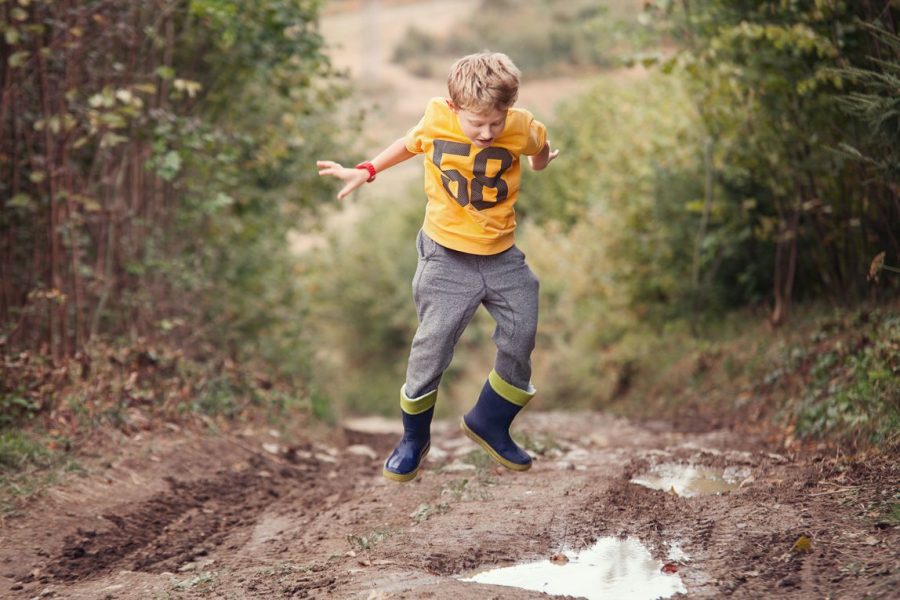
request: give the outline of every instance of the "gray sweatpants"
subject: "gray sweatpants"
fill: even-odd
[[[523,390],[530,390],[531,354],[534,348],[538,314],[538,296],[539,282],[525,262],[525,255],[516,246],[496,255],[475,255],[448,249],[432,240],[421,230],[417,237],[418,263],[412,286],[419,322],[419,326],[413,340],[407,370],[405,392],[408,398],[416,398],[437,389],[443,373],[451,361],[455,345],[479,306],[483,304],[497,323],[492,337],[497,347],[497,355],[494,368],[504,381]]]

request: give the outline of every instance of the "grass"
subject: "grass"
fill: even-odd
[[[492,496],[488,487],[497,483],[494,478],[486,476],[478,476],[473,479],[465,478],[452,480],[443,486],[440,493],[440,497],[446,497],[455,502],[482,501],[490,500]],[[488,457],[488,461],[484,468],[496,465]],[[478,451],[486,457],[488,456],[483,451]]]
[[[417,522],[421,523],[436,515],[444,514],[450,510],[449,504],[445,502],[441,502],[436,504],[421,503],[409,516]]]
[[[173,422],[220,430],[242,423],[263,423],[286,432],[304,427],[314,418],[332,419],[329,407],[321,397],[313,397],[308,383],[302,386],[271,376],[257,363],[238,364],[219,355],[202,359],[189,356],[175,343],[161,340],[151,344],[120,340],[114,345],[98,341],[86,349],[82,357],[57,366],[42,358],[30,358],[26,353],[0,355],[0,518],[14,514],[29,499],[60,480],[65,473],[82,470],[74,456],[95,430],[118,429],[128,435]]]
[[[887,523],[889,526],[894,527],[900,525],[900,501],[894,501],[888,502],[883,505],[880,510],[880,517],[877,521]]]
[[[218,576],[218,572],[203,572],[187,579],[181,580],[173,579],[173,587],[180,590],[191,589],[200,586],[209,586],[214,583]]]
[[[533,454],[543,456],[552,451],[558,451],[563,448],[551,433],[535,433],[521,432],[512,434],[513,439],[527,451]]]
[[[364,534],[348,534],[347,539],[354,550],[365,551],[370,550],[391,535],[392,531],[388,529],[376,529],[372,531]]]
[[[57,483],[67,473],[84,472],[79,463],[61,451],[50,450],[45,442],[21,431],[8,430],[0,432],[0,519],[15,515],[25,502],[38,495],[49,486]]]
[[[900,441],[900,375],[897,371],[900,364],[900,316],[877,313],[860,312],[848,319],[827,323],[828,328],[821,327],[810,336],[806,344],[797,347],[797,366],[811,365],[804,389],[792,407],[796,411],[797,431],[804,435],[850,438],[864,437],[876,444],[890,444]],[[813,355],[804,355],[811,348],[818,351]]]
[[[642,355],[634,355],[637,370],[632,387],[619,397],[596,405],[629,416],[666,418],[689,417],[698,412],[714,418],[729,418],[743,425],[772,422],[794,437],[818,439],[855,448],[868,446],[895,447],[900,441],[900,320],[896,305],[844,309],[816,306],[797,307],[791,321],[778,330],[771,330],[761,317],[735,312],[721,324],[695,335],[672,330],[647,343]]]
[[[462,462],[469,464],[475,467],[480,471],[489,469],[496,464],[490,456],[483,450],[479,448],[471,451],[461,457]]]

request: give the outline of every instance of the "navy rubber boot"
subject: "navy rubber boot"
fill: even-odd
[[[532,458],[510,438],[509,428],[513,420],[534,394],[534,389],[526,391],[515,387],[502,380],[496,371],[492,371],[482,390],[476,405],[462,418],[461,427],[464,433],[483,448],[493,459],[508,469],[519,471],[528,470],[532,464]]]
[[[401,408],[404,431],[403,436],[386,461],[383,468],[383,476],[388,479],[400,482],[410,481],[416,477],[422,462],[430,448],[430,427],[434,411],[434,405],[437,393],[434,391],[415,400],[410,400],[402,390],[401,397]]]

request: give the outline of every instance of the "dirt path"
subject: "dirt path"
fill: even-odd
[[[433,452],[421,477],[409,484],[390,483],[380,476],[381,462],[396,435],[357,425],[329,437],[329,443],[292,444],[264,432],[220,437],[172,432],[116,439],[85,464],[88,474],[58,488],[0,529],[0,598],[144,599],[153,598],[538,598],[540,593],[458,580],[484,567],[542,560],[568,549],[581,549],[608,535],[643,543],[655,571],[665,564],[691,597],[888,598],[900,583],[898,529],[867,516],[880,488],[897,493],[897,479],[887,483],[856,467],[842,470],[839,462],[813,457],[799,459],[772,453],[759,443],[724,432],[685,434],[654,426],[640,426],[599,414],[524,413],[521,428],[537,460],[530,473],[512,474],[496,467],[449,423],[435,424]],[[740,488],[718,495],[683,497],[630,483],[631,478],[668,462],[730,470]],[[791,551],[801,534],[811,539],[811,552]],[[598,582],[623,565],[598,564]]]

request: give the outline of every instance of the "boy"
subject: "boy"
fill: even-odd
[[[505,54],[484,52],[463,57],[454,64],[448,79],[449,98],[432,98],[420,122],[376,157],[351,169],[330,161],[318,161],[319,174],[336,177],[346,183],[337,195],[340,200],[386,169],[419,154],[425,154],[426,216],[417,238],[418,265],[412,284],[419,325],[412,343],[405,383],[400,391],[404,435],[383,466],[384,477],[396,481],[412,481],[430,447],[430,427],[440,379],[451,360],[455,344],[479,305],[484,305],[497,323],[493,336],[499,354],[475,406],[461,421],[463,431],[501,465],[521,472],[531,467],[531,457],[510,438],[509,428],[513,419],[535,393],[530,381],[538,308],[538,281],[525,262],[525,255],[514,245],[515,215],[513,206],[517,198],[520,179],[519,155],[527,155],[532,169],[543,170],[559,153],[551,150],[545,127],[526,110],[512,108],[518,94],[520,71]]]

